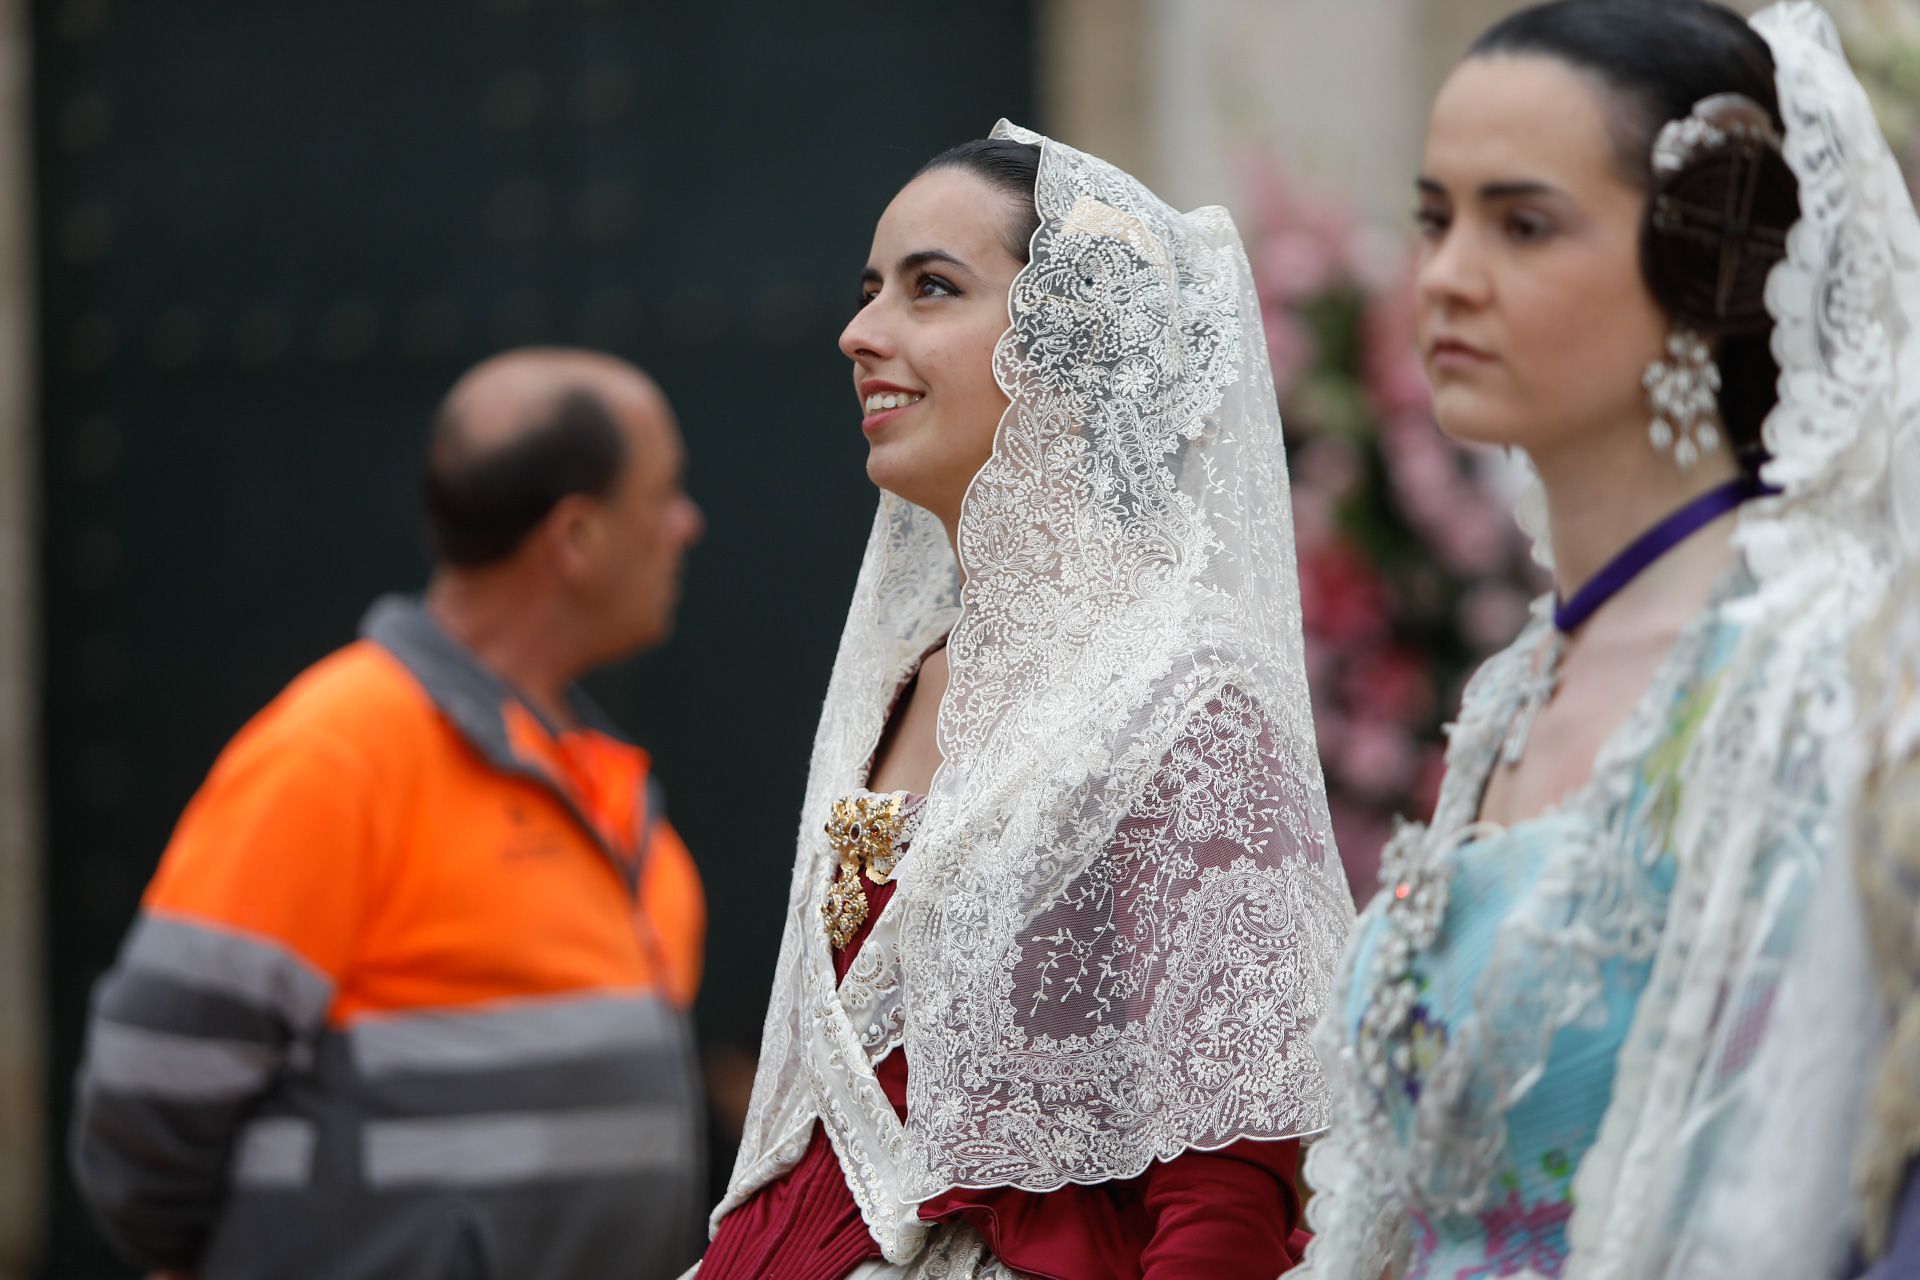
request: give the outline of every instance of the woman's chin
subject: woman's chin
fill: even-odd
[[[1514,420],[1514,415],[1487,404],[1478,397],[1455,394],[1450,396],[1443,392],[1435,396],[1432,408],[1434,420],[1441,432],[1451,440],[1461,445],[1509,447],[1523,444],[1525,433]]]
[[[931,466],[904,442],[881,441],[872,444],[867,461],[867,475],[876,487],[909,503],[939,515],[943,512],[957,512],[966,485],[965,480],[952,479],[943,469]]]
[[[866,465],[867,476],[876,487],[921,506],[918,495],[925,486],[924,466],[915,466],[911,450],[903,447],[902,442],[890,441],[875,441],[870,448]]]

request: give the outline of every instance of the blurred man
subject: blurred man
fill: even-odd
[[[360,640],[305,672],[230,743],[180,822],[117,964],[96,990],[74,1136],[75,1172],[102,1227],[141,1265],[200,1279],[631,1280],[678,1275],[695,1250],[703,1195],[700,1103],[686,1010],[698,983],[704,927],[703,894],[687,851],[666,821],[645,753],[619,738],[571,685],[581,673],[660,643],[670,629],[684,554],[702,533],[702,516],[681,488],[683,449],[666,399],[637,369],[592,353],[532,349],[496,357],[463,377],[439,411],[428,450],[425,494],[437,566],[424,600],[385,599],[370,611]]]

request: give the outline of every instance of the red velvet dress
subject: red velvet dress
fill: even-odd
[[[1293,1229],[1300,1206],[1293,1183],[1299,1143],[1248,1141],[1211,1152],[1189,1151],[1132,1179],[1035,1193],[1008,1188],[950,1191],[921,1205],[920,1217],[929,1221],[964,1221],[978,1231],[1005,1265],[1043,1280],[1268,1280],[1293,1266],[1306,1237]],[[823,1127],[816,1120],[805,1156],[785,1176],[765,1186],[724,1219],[700,1267],[699,1280],[840,1280],[862,1262],[883,1257],[866,1228]],[[866,922],[835,960],[836,976],[843,979],[895,886],[873,884],[859,877],[870,906]],[[898,1114],[906,1115],[907,1065],[898,1049],[879,1062],[875,1075]]]

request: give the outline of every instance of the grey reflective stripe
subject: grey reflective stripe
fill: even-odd
[[[557,1112],[522,1113],[373,1122],[365,1127],[362,1146],[365,1177],[370,1186],[387,1188],[415,1185],[486,1186],[560,1178],[689,1168],[691,1146],[686,1115],[670,1105]]]
[[[282,1015],[295,1030],[304,1031],[321,1026],[333,997],[333,982],[297,954],[270,939],[176,917],[143,912],[123,951],[120,964],[127,969],[158,973],[196,989],[231,997]]]
[[[362,1017],[345,1031],[357,1069],[370,1078],[414,1073],[487,1071],[649,1049],[673,1043],[677,1016],[656,995],[596,996],[584,998],[557,998],[403,1016]]]
[[[88,1085],[117,1093],[186,1102],[208,1102],[241,1098],[262,1088],[276,1068],[280,1056],[275,1050],[256,1044],[175,1035],[98,1019],[92,1025],[83,1077]]]
[[[313,1122],[291,1117],[276,1117],[253,1121],[242,1130],[237,1140],[231,1166],[231,1179],[235,1186],[262,1189],[300,1187],[310,1182],[317,1132]]]

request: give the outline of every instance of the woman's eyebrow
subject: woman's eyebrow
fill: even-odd
[[[1477,193],[1480,200],[1489,202],[1517,198],[1554,195],[1559,193],[1558,189],[1549,184],[1535,180],[1505,180],[1485,183],[1480,186]]]
[[[907,254],[900,259],[897,269],[903,276],[921,267],[933,263],[945,263],[969,272],[971,268],[961,259],[943,250],[929,249]],[[878,269],[870,265],[863,269],[861,276],[862,285],[883,283],[883,277]]]
[[[1546,183],[1535,180],[1498,180],[1481,184],[1476,193],[1483,203],[1517,198],[1559,194],[1558,189]],[[1416,190],[1423,195],[1444,198],[1449,194],[1444,184],[1423,175],[1415,180]]]
[[[966,263],[959,258],[942,250],[934,249],[927,249],[905,255],[900,261],[899,270],[904,274],[931,263],[945,263],[965,270],[969,269]]]

